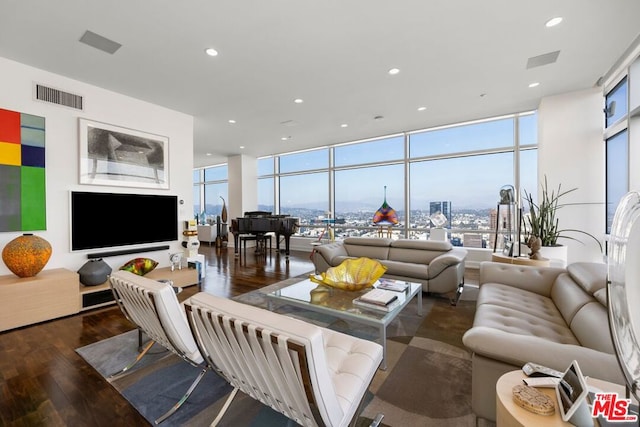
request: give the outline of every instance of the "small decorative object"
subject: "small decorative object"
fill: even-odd
[[[197,256],[200,243],[198,240],[198,230],[197,226],[198,224],[197,220],[189,220],[184,222],[184,228],[183,235],[188,240],[182,241],[182,246],[186,249],[185,254],[188,258],[192,258]]]
[[[221,214],[221,218],[222,222],[226,224],[227,222],[227,212],[226,203],[225,199],[220,196],[221,200],[222,198],[223,204]]]
[[[30,233],[26,233],[9,242],[2,251],[2,259],[9,269],[11,271],[19,277],[32,277],[38,274],[44,267],[50,258],[52,251],[51,245],[44,239]]]
[[[315,283],[322,284],[339,289],[351,291],[358,291],[370,287],[386,272],[387,268],[378,261],[365,257],[361,257],[356,259],[348,259],[344,261],[338,266],[327,269],[327,271],[318,275],[311,275],[310,280]]]
[[[177,252],[179,253],[176,253],[170,254],[171,271],[174,271],[177,267],[178,271],[182,269],[182,253]]]
[[[544,259],[540,253],[541,252],[539,252],[542,246],[542,241],[539,237],[531,236],[530,236],[527,242],[527,246],[529,247],[531,251],[529,254],[529,258],[535,260],[540,260]]]
[[[441,211],[437,211],[435,214],[430,216],[429,219],[433,225],[437,228],[441,228],[448,222],[447,218]]]
[[[521,384],[513,387],[512,391],[514,403],[519,406],[527,410],[536,414],[549,416],[555,414],[555,407],[554,402],[550,397],[533,387]]]
[[[389,206],[386,200],[386,186],[384,186],[384,200],[382,205],[375,213],[372,222],[376,225],[394,225],[398,224],[398,217],[396,212],[393,208]]]
[[[123,270],[131,272],[138,275],[142,276],[146,274],[155,269],[159,262],[148,258],[136,258],[132,260],[121,266],[119,270]]]
[[[86,286],[95,286],[106,282],[113,269],[101,258],[97,259],[91,259],[84,264],[78,271],[80,282]]]

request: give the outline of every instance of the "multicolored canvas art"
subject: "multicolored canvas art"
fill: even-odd
[[[45,141],[45,118],[8,110],[0,109],[0,232],[9,231],[30,231],[46,229]]]

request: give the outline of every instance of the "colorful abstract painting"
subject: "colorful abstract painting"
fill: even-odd
[[[8,110],[0,109],[0,232],[9,231],[23,231],[46,230],[45,140],[45,118]]]

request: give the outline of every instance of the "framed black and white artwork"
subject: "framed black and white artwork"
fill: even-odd
[[[169,189],[169,175],[168,138],[166,137],[86,119],[80,118],[79,123],[80,157],[80,184],[85,184],[165,189]]]

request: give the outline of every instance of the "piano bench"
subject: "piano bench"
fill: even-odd
[[[240,249],[239,253],[241,258],[243,253],[246,261],[246,251],[247,241],[256,241],[256,253],[264,253],[266,256],[266,246],[267,240],[269,245],[269,253],[271,256],[272,246],[272,234],[260,234],[258,235],[239,235],[240,245]]]

